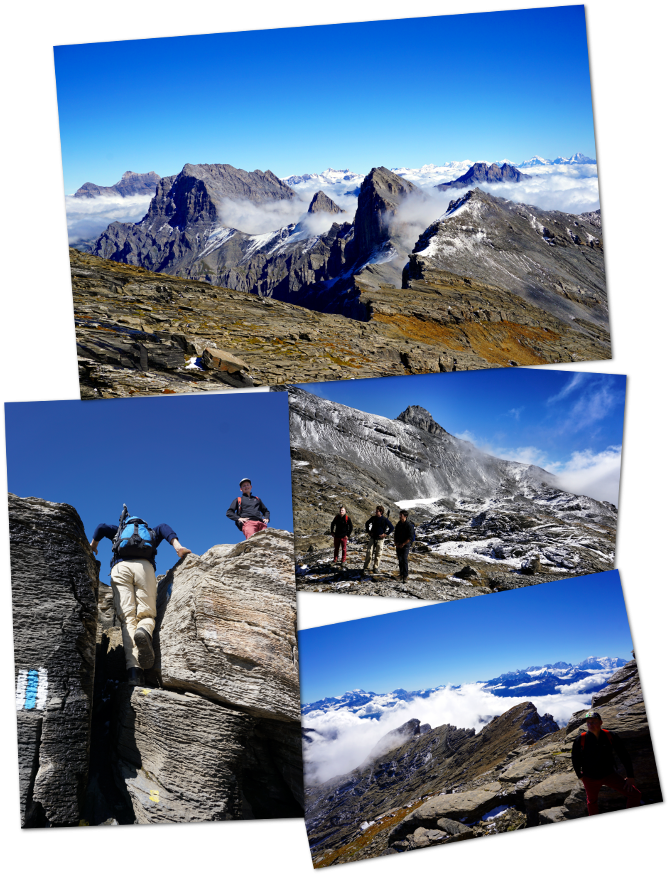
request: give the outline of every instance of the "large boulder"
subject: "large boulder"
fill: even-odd
[[[9,518],[15,665],[17,674],[16,691],[21,820],[23,827],[77,825],[84,816],[84,801],[88,776],[97,618],[98,565],[90,549],[81,519],[71,505],[54,503],[37,498],[22,498],[9,494]]]
[[[302,763],[296,635],[296,606],[292,534],[278,530],[266,530],[237,545],[217,545],[201,556],[189,555],[175,565],[159,583],[154,641],[156,664],[146,681],[153,687],[132,688],[122,683],[115,694],[117,718],[114,733],[115,779],[128,798],[137,823],[213,821],[239,818],[300,817],[303,813]]]
[[[201,556],[189,555],[171,570],[159,584],[158,622],[155,635],[156,669],[164,686],[174,690],[191,691],[260,717],[289,721],[300,720],[296,622],[296,601],[292,533],[269,528],[238,544],[214,546]]]
[[[478,821],[484,814],[494,808],[502,790],[502,785],[496,781],[475,789],[458,793],[440,795],[429,800],[405,817],[390,833],[389,841],[413,834],[420,827],[439,830],[438,822],[442,819],[471,823]]]

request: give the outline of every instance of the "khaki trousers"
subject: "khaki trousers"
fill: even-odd
[[[373,572],[378,570],[384,546],[384,539],[374,539],[373,536],[369,536],[369,540],[364,565],[365,568],[369,568],[371,558],[373,561]]]
[[[122,626],[122,638],[125,654],[126,668],[140,668],[137,649],[134,643],[134,634],[139,626],[152,635],[155,627],[157,586],[155,572],[151,563],[144,559],[130,559],[121,561],[112,567],[111,578],[115,609]]]

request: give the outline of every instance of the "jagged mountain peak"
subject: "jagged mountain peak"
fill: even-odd
[[[435,421],[429,411],[422,407],[417,405],[409,405],[396,419],[396,420],[423,430],[436,435],[448,435],[445,429]]]
[[[320,190],[315,193],[311,201],[307,212],[311,214],[318,213],[318,212],[325,213],[337,214],[345,212],[332,200],[323,191]]]

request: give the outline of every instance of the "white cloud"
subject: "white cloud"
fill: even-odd
[[[69,244],[71,244],[97,237],[114,221],[135,223],[140,221],[146,214],[152,195],[135,195],[126,197],[105,195],[97,198],[76,198],[72,195],[67,195],[65,201]]]
[[[599,501],[606,501],[618,505],[622,446],[612,446],[603,451],[595,453],[590,450],[575,451],[567,463],[553,465],[547,469],[557,475],[557,484],[559,488],[578,495],[586,495]]]
[[[434,728],[444,724],[450,724],[460,728],[474,728],[477,732],[494,717],[502,714],[517,704],[528,701],[528,697],[498,697],[483,689],[482,683],[466,684],[458,689],[447,687],[433,693],[427,698],[418,697],[406,703],[397,703],[385,710],[377,721],[364,717],[364,710],[358,713],[343,710],[330,712],[317,711],[306,714],[303,719],[304,726],[317,730],[323,736],[304,746],[306,783],[316,784],[338,775],[349,772],[362,764],[380,738],[412,718],[417,718],[423,723],[428,723]],[[533,696],[532,701],[541,715],[549,712],[560,725],[565,725],[573,713],[590,705],[591,695],[567,689],[563,693],[537,697]]]
[[[573,374],[559,392],[547,399],[547,404],[552,404],[563,399],[572,393],[579,387],[583,385],[587,379],[587,374],[580,372]]]

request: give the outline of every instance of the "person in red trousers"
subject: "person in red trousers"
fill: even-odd
[[[604,728],[602,718],[598,712],[590,711],[585,716],[587,729],[576,738],[572,747],[572,762],[575,773],[581,780],[586,791],[588,816],[598,814],[598,796],[600,789],[604,785],[625,795],[628,808],[639,806],[642,797],[633,780],[633,767],[629,754],[618,735]],[[615,754],[617,755],[625,771],[625,776],[621,777],[615,768]]]
[[[334,539],[334,556],[333,563],[336,565],[341,545],[342,553],[342,557],[341,564],[343,568],[347,558],[347,541],[353,529],[353,524],[347,514],[345,506],[341,506],[338,513],[331,523],[330,531]]]
[[[267,528],[270,517],[270,512],[260,498],[251,495],[252,486],[250,478],[243,478],[240,482],[240,488],[243,495],[233,500],[226,514],[244,534],[246,539],[258,532]]]

